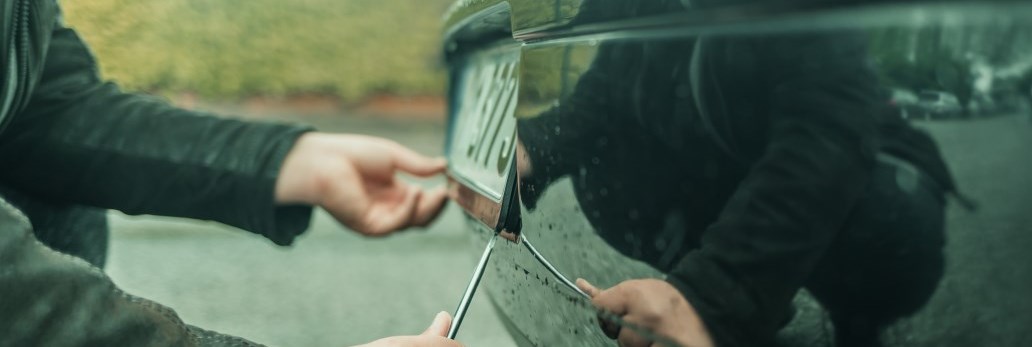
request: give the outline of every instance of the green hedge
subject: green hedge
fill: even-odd
[[[193,92],[208,98],[236,98],[253,95],[334,94],[347,101],[355,101],[372,94],[383,93],[422,95],[441,93],[444,83],[438,48],[442,15],[451,0],[64,0],[63,4],[67,23],[77,29],[97,55],[105,77],[116,81],[128,89],[167,93]]]

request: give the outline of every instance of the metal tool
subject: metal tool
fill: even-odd
[[[627,328],[652,341],[664,346],[673,347],[680,347],[682,346],[666,336],[660,335],[637,325],[626,321],[621,316],[608,311],[596,308],[596,312],[600,319],[608,320],[622,327]],[[589,301],[592,297],[580,289],[575,283],[565,276],[540,253],[527,238],[525,234],[521,233],[518,238],[524,246],[531,252],[538,262],[546,268],[559,282]]]
[[[570,289],[579,294],[583,297],[590,300],[591,298],[588,294],[584,292],[572,281],[571,281],[555,268],[531,243],[522,232],[519,236],[521,242],[533,255],[538,261],[541,264],[558,280]]]
[[[453,317],[452,323],[447,336],[450,339],[454,339],[462,322],[483,275],[490,256],[492,252],[497,239],[497,235],[492,235],[486,246],[478,263],[474,270],[472,277],[466,288]]]

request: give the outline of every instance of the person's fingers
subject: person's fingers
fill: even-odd
[[[611,339],[617,339],[620,330],[620,326],[612,322],[600,315],[597,318],[599,326],[605,335]],[[601,294],[603,291],[599,289],[583,278],[578,278],[576,281],[576,285],[583,291],[591,297],[594,298]]]
[[[421,338],[421,340],[411,345],[405,345],[403,346],[420,347],[464,347],[461,343],[457,341],[438,336],[429,336]]]
[[[624,283],[628,282],[624,282],[594,295],[593,294],[591,301],[597,307],[616,315],[621,316],[627,314],[631,303],[631,298]]]
[[[439,336],[419,336],[417,341],[415,341],[411,344],[403,344],[400,346],[423,347],[464,347],[460,342],[443,337]]]
[[[620,330],[619,335],[617,339],[618,343],[622,347],[646,347],[650,346],[651,342],[633,331],[625,328]]]
[[[434,339],[428,342],[424,345],[419,347],[465,347],[459,342],[454,340],[448,339],[445,337],[434,337]]]
[[[438,187],[423,193],[417,203],[417,208],[411,224],[413,226],[424,227],[430,224],[439,216],[448,200],[447,192],[445,187]]]
[[[400,187],[405,192],[401,202],[397,204],[379,204],[373,208],[376,210],[365,217],[365,223],[367,227],[364,233],[371,236],[381,236],[386,235],[394,231],[408,227],[416,211],[418,201],[423,191],[409,187]]]
[[[372,208],[373,204],[371,198],[364,189],[354,189],[360,184],[347,181],[339,181],[335,184],[324,186],[324,196],[317,204],[325,210],[339,222],[359,232],[365,232],[367,226],[363,225],[364,214]]]
[[[446,312],[442,311],[437,313],[433,320],[431,324],[421,335],[442,336],[447,336],[449,330],[452,322],[452,317]]]
[[[577,287],[593,298],[601,292],[601,290],[597,288],[592,284],[586,280],[582,278],[577,278],[576,283]]]
[[[392,142],[391,149],[393,156],[395,166],[400,170],[416,176],[426,177],[435,175],[441,173],[446,169],[447,163],[445,159],[439,157],[435,158],[424,156],[401,145]]]
[[[463,347],[463,345],[457,341],[438,336],[418,335],[420,336],[398,336],[383,338],[370,343],[353,347],[396,347],[400,346],[411,347]]]
[[[517,140],[516,159],[517,169],[520,177],[528,177],[533,175],[533,163],[522,141]]]

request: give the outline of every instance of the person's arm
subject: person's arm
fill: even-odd
[[[717,221],[704,232],[700,249],[689,253],[669,274],[668,281],[679,289],[698,313],[719,346],[749,346],[773,337],[787,315],[791,299],[800,288],[837,234],[855,202],[865,189],[873,166],[877,146],[873,111],[878,105],[877,79],[867,65],[865,45],[860,35],[802,35],[797,37],[757,40],[757,51],[767,52],[761,65],[770,89],[771,115],[766,148],[725,206]]]
[[[92,55],[73,30],[58,26],[53,33],[42,77],[25,108],[17,113],[0,136],[0,179],[24,191],[56,200],[116,209],[131,214],[151,214],[213,220],[264,235],[277,244],[288,244],[307,227],[312,209],[305,206],[277,206],[274,195],[278,170],[297,138],[311,129],[305,127],[221,119],[206,114],[179,109],[153,97],[124,93],[113,84],[100,80]]]
[[[771,106],[766,148],[725,206],[718,219],[704,231],[700,249],[690,252],[668,274],[666,281],[646,279],[626,281],[605,290],[598,290],[585,281],[579,282],[583,290],[592,294],[594,304],[623,317],[627,321],[687,345],[702,346],[753,346],[768,344],[786,318],[791,299],[800,288],[835,237],[858,197],[865,190],[874,162],[876,144],[873,109],[878,104],[877,81],[863,60],[866,56],[861,37],[842,35],[813,36],[752,40],[727,40],[724,44],[754,44],[757,52],[765,52],[761,73],[752,83],[769,83]],[[624,346],[649,346],[650,342],[630,330],[617,327],[608,332]]]
[[[0,346],[71,346],[75,345],[118,346],[197,346],[210,347],[233,346],[258,347],[262,345],[240,338],[206,330],[185,324],[172,309],[148,300],[130,295],[122,291],[99,269],[78,258],[51,250],[34,238],[28,219],[0,198],[0,262],[5,270],[0,272]],[[451,323],[451,316],[442,312],[437,315],[429,328],[419,336],[400,336],[381,339],[363,346],[437,346],[462,347],[459,343],[445,337]]]
[[[0,198],[0,262],[5,270],[0,272],[0,345],[21,346],[78,345],[123,346],[258,346],[240,338],[223,335],[184,324],[172,310],[153,302],[127,294],[118,289],[102,271],[78,258],[51,250],[35,239],[28,220],[5,201]]]

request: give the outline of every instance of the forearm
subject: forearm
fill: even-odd
[[[833,240],[857,198],[867,186],[871,160],[862,155],[849,159],[831,156],[832,151],[809,156],[785,149],[783,153],[771,153],[766,160],[756,165],[750,175],[730,200],[718,221],[706,229],[701,249],[693,252],[680,261],[668,278],[698,310],[712,333],[723,346],[748,346],[771,338],[786,319],[791,299],[802,286]]]
[[[297,137],[309,129],[305,127],[248,122],[218,118],[205,114],[176,108],[157,98],[124,93],[112,84],[102,82],[96,74],[95,65],[85,46],[70,29],[59,28],[54,32],[44,73],[26,108],[15,116],[0,137],[0,160],[3,164],[0,180],[21,190],[56,200],[116,209],[133,214],[153,214],[214,220],[265,235],[278,244],[287,244],[306,227],[309,209],[301,207],[275,207],[274,195],[275,181],[281,164]]]
[[[867,188],[878,146],[873,112],[880,104],[875,76],[863,64],[863,46],[843,37],[804,37],[773,43],[766,50],[774,52],[779,48],[785,52],[784,60],[760,70],[772,71],[770,91],[770,125],[762,154],[726,204],[720,216],[704,233],[701,248],[685,257],[668,277],[699,311],[718,343],[727,346],[752,345],[773,337],[786,318],[791,299],[803,285],[832,242],[859,197]],[[821,56],[809,54],[822,49],[837,54]]]
[[[294,141],[306,128],[226,120],[179,110],[154,99],[118,93],[113,86],[104,84],[69,111],[28,111],[13,122],[0,142],[0,158],[6,165],[0,176],[8,184],[28,192],[56,200],[116,209],[132,214],[152,214],[214,220],[267,235],[278,243],[289,242],[278,236],[276,222],[267,217],[274,213],[274,186],[279,167]]]

